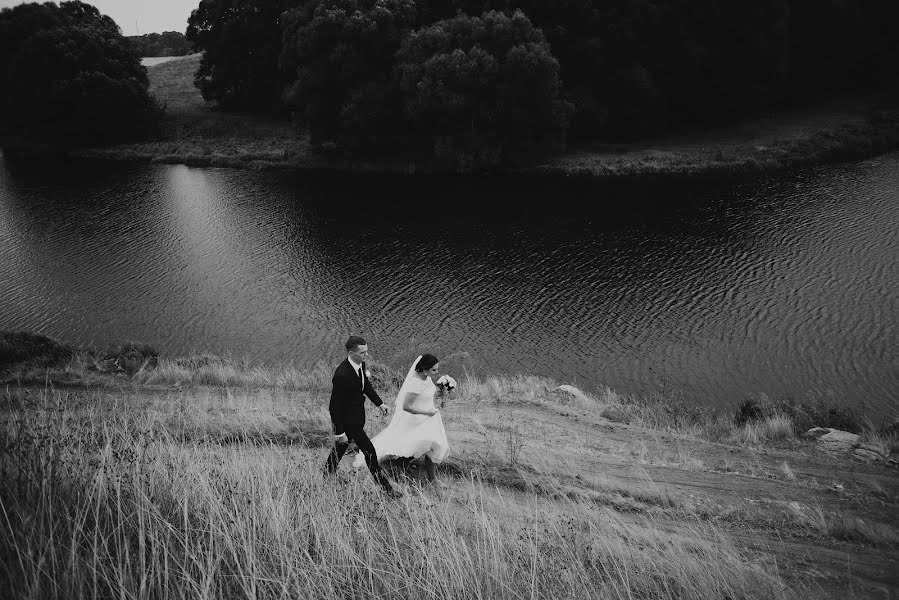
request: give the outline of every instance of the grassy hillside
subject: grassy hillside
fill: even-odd
[[[123,144],[108,148],[86,150],[80,153],[84,156],[139,160],[169,163],[182,163],[197,166],[218,166],[259,169],[263,168],[320,167],[325,165],[311,152],[308,137],[299,135],[289,121],[265,116],[221,112],[214,105],[203,100],[201,93],[193,84],[194,75],[199,66],[200,55],[196,54],[150,66],[150,92],[167,106],[160,138],[142,143]]]
[[[586,176],[637,174],[723,172],[743,172],[863,158],[899,148],[899,111],[894,103],[884,105],[879,97],[862,96],[837,100],[810,109],[774,115],[715,130],[683,134],[626,144],[588,143],[569,148],[569,152],[535,168],[531,172]],[[389,159],[351,163],[313,152],[307,136],[296,132],[289,122],[261,116],[223,113],[204,101],[192,81],[201,55],[194,55],[148,67],[152,93],[167,105],[163,135],[156,141],[79,151],[82,156],[248,168],[317,169],[323,168],[399,172],[412,172],[415,165]]]
[[[662,398],[655,409],[608,390],[593,396],[530,376],[479,379],[459,374],[460,386],[441,408],[453,453],[440,467],[441,486],[431,485],[417,468],[391,471],[406,496],[391,501],[378,491],[365,470],[355,473],[346,459],[334,480],[320,475],[330,442],[327,406],[331,365],[306,370],[252,368],[210,355],[166,360],[134,345],[102,350],[56,352],[52,361],[22,354],[6,361],[6,389],[0,396],[0,554],[6,567],[0,578],[3,597],[351,598],[892,598],[899,590],[899,478],[894,464],[867,464],[818,450],[814,443],[796,435],[788,419],[765,419],[738,426],[728,416],[716,428],[680,421]],[[394,395],[400,374],[374,364],[374,378],[385,399]],[[387,423],[371,410],[367,430],[375,433]],[[884,432],[869,428],[864,434],[869,441]],[[896,437],[878,440],[897,450]]]

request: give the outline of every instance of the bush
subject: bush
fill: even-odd
[[[764,419],[764,412],[757,400],[749,399],[740,404],[734,416],[734,425],[738,427],[742,426],[748,423],[758,421]]]
[[[749,399],[740,404],[734,415],[733,421],[737,427],[777,417],[781,415],[788,417],[792,420],[795,431],[800,434],[815,427],[823,427],[858,433],[862,432],[862,418],[857,410],[851,407],[818,400],[814,401],[806,400],[798,401],[791,398],[781,398],[771,399],[766,396]]]
[[[159,352],[150,345],[133,342],[127,342],[120,345],[111,345],[101,350],[99,356],[100,361],[106,371],[117,372],[123,372],[131,376],[143,368],[154,368],[158,363]]]
[[[513,165],[531,162],[561,147],[572,107],[560,98],[559,66],[542,34],[520,10],[510,15],[490,10],[479,17],[460,15],[411,33],[397,54],[397,68],[405,111],[423,152],[441,166],[460,171],[478,170],[503,165]]]
[[[824,403],[819,401],[813,403],[803,402],[788,404],[783,407],[785,413],[793,419],[797,432],[804,432],[815,427],[826,427],[856,433],[862,433],[862,424],[860,416],[856,410],[850,407]]]
[[[28,363],[40,366],[51,366],[70,359],[74,353],[74,349],[67,344],[63,344],[43,335],[20,331],[0,331],[0,370],[6,370],[19,363]]]

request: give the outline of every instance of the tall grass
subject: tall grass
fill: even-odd
[[[457,395],[480,403],[529,402],[559,405],[595,413],[610,420],[636,424],[650,429],[713,441],[746,446],[762,446],[768,443],[795,437],[815,426],[842,428],[861,433],[863,441],[881,446],[891,455],[899,451],[899,434],[894,426],[876,425],[853,408],[837,404],[762,396],[745,401],[733,411],[693,403],[675,391],[655,391],[643,396],[626,395],[607,387],[602,387],[589,394],[569,385],[560,386],[550,379],[531,375],[495,376],[482,379],[467,373],[460,380]],[[321,362],[306,371],[291,366],[263,367],[225,357],[204,354],[178,359],[162,358],[149,369],[146,364],[131,379],[140,384],[178,386],[210,386],[253,389],[268,388],[289,391],[327,391],[334,366]],[[374,380],[383,397],[389,399],[396,393],[403,376],[384,364],[373,362],[371,366]],[[84,357],[77,353],[69,365],[84,364]]]
[[[749,398],[734,409],[704,406],[691,401],[676,390],[664,389],[641,395],[626,395],[604,386],[588,394],[570,385],[561,386],[549,379],[526,374],[481,378],[465,373],[455,395],[477,402],[508,403],[531,402],[593,413],[612,421],[628,423],[688,437],[739,445],[758,446],[800,435],[812,427],[832,427],[860,433],[863,441],[880,447],[884,456],[895,455],[899,450],[899,429],[888,419],[876,426],[856,408],[831,402],[760,396]],[[137,385],[195,389],[199,386],[233,389],[328,393],[333,365],[320,362],[308,369],[299,369],[291,365],[261,366],[228,357],[205,354],[176,358],[159,357],[155,350],[143,344],[131,343],[100,348],[73,348],[45,337],[15,332],[0,332],[0,372],[7,381],[27,385],[51,383],[106,385],[111,374]],[[370,366],[374,383],[384,399],[393,398],[404,376],[386,365],[373,361]]]
[[[313,444],[279,444],[253,437],[181,437],[180,432],[193,427],[213,431],[239,399],[213,395],[196,405],[182,395],[147,404],[125,395],[119,401],[47,391],[28,403],[8,396],[3,412],[0,459],[0,555],[6,568],[0,572],[0,594],[8,598],[370,598],[782,598],[788,596],[776,571],[740,551],[712,525],[692,521],[664,527],[647,516],[623,514],[567,494],[535,496],[497,489],[474,476],[455,480],[447,493],[414,492],[401,501],[387,502],[365,474],[348,480],[324,478],[320,472],[326,448]],[[300,401],[288,419],[315,421],[321,414]],[[253,417],[252,407],[240,415],[264,430],[267,416]],[[272,395],[261,401],[283,411],[289,400]]]
[[[761,445],[765,442],[793,437],[795,434],[793,421],[791,417],[781,414],[775,414],[756,421],[749,422],[742,426],[736,428],[731,437],[733,440],[746,445],[755,446]]]
[[[212,355],[200,355],[179,359],[162,359],[154,369],[143,369],[135,374],[134,380],[138,383],[153,385],[200,385],[253,388],[263,387],[280,388],[286,390],[324,389],[330,385],[333,367],[322,362],[307,370],[301,370],[289,365],[275,368],[249,365],[243,362]]]

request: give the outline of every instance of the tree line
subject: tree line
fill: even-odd
[[[888,0],[528,0],[202,0],[188,21],[187,37],[204,55],[195,81],[205,97],[231,109],[287,113],[319,143],[335,142],[354,156],[402,149],[454,167],[512,164],[533,160],[573,139],[632,139],[677,128],[709,126],[791,105],[801,105],[834,93],[895,85],[899,66],[899,38],[892,30],[899,21],[899,2]]]
[[[184,56],[192,52],[192,48],[190,44],[183,33],[172,31],[168,31],[161,33],[151,33],[138,36],[126,36],[128,41],[140,57]]]
[[[0,11],[0,135],[34,135],[96,142],[147,134],[158,124],[162,109],[149,94],[147,75],[138,58],[148,52],[184,52],[185,45],[203,53],[195,82],[205,98],[225,110],[273,113],[289,117],[319,145],[334,144],[352,157],[404,153],[440,169],[467,170],[528,163],[559,150],[572,140],[626,140],[672,130],[718,124],[846,91],[897,85],[899,38],[891,30],[899,20],[899,2],[892,0],[475,0],[200,0],[189,18],[183,45],[175,32],[125,39],[112,19],[80,1],[21,5]]]

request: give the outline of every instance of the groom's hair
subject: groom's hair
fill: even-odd
[[[367,345],[366,341],[362,337],[358,336],[351,335],[347,340],[345,346],[347,351],[351,351],[361,345]]]

